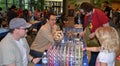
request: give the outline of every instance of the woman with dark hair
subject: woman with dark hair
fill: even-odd
[[[30,19],[29,18],[29,12],[26,8],[24,11],[23,9],[23,13],[21,17],[24,18],[28,23]]]
[[[10,9],[9,7],[9,10],[7,12],[7,21],[9,25],[10,20],[18,16],[18,13],[17,15],[16,9],[17,9],[15,5],[12,5]]]
[[[110,13],[112,9],[109,5],[109,2],[108,1],[104,1],[103,4],[104,9],[103,10],[109,19],[110,17],[111,19],[110,14]]]
[[[84,26],[84,31],[80,33],[80,36],[88,38],[91,40],[91,39],[95,38],[95,33],[96,29],[102,26],[109,26],[108,20],[109,21],[107,16],[106,16],[104,12],[99,9],[95,8],[92,4],[87,2],[83,2],[80,6],[79,9],[82,14],[86,16],[84,16],[84,21],[83,28]],[[95,66],[96,60],[96,58],[99,52],[91,52],[91,58],[89,64],[89,66]],[[91,34],[88,34],[88,30],[89,32]],[[87,43],[86,39],[85,42]]]

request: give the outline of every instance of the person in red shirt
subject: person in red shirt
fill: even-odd
[[[23,13],[23,12],[22,8],[18,8],[17,15],[18,13],[18,17],[21,17]]]
[[[89,27],[90,28],[90,32],[91,34],[87,37],[91,39],[95,37],[95,33],[96,29],[102,26],[109,26],[109,19],[108,18],[103,11],[99,9],[94,7],[91,3],[85,2],[84,2],[80,5],[79,9],[82,14],[85,15],[84,20],[84,25],[83,23],[84,31],[80,33],[80,36],[84,37],[84,35],[85,37],[87,33],[86,32],[86,27]],[[91,52],[91,58],[89,64],[89,66],[95,66],[96,60],[96,58],[99,52]]]

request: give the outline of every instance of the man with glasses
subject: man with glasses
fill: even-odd
[[[29,55],[29,51],[30,51],[28,44],[25,38],[27,32],[28,32],[27,28],[28,28],[32,25],[28,23],[22,18],[14,18],[10,21],[9,28],[10,30],[8,34],[1,40],[0,45],[0,66],[28,66],[28,61],[32,61],[31,60],[35,62],[33,63],[37,63],[38,60],[39,62],[39,58],[37,58],[33,60],[33,57]]]

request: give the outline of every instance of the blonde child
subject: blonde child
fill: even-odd
[[[118,50],[119,46],[119,36],[117,32],[113,27],[107,26],[106,27],[102,27],[98,28],[95,32],[96,36],[98,39],[101,45],[101,47],[87,47],[86,50],[93,51],[100,51],[98,57],[97,56],[96,66],[115,66],[115,59],[116,55],[115,51]]]

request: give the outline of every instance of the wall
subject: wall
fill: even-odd
[[[113,2],[112,4],[112,8],[115,9],[119,8],[120,11],[120,2]]]

